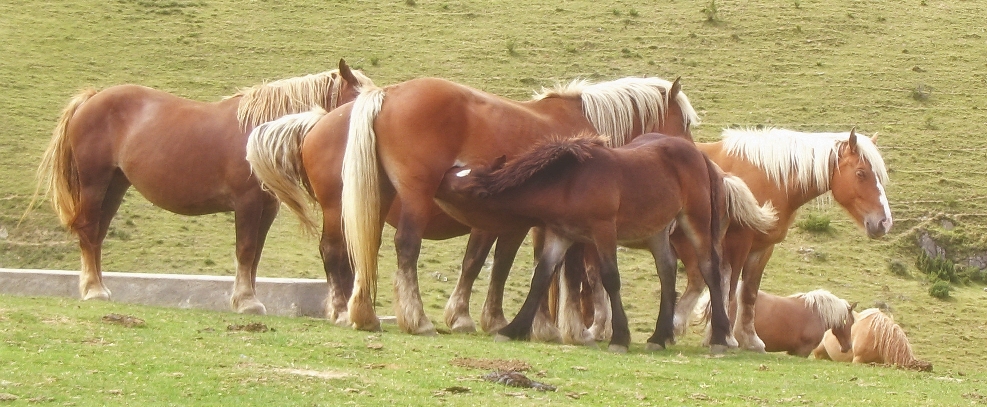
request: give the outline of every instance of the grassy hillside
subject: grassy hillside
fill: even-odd
[[[891,173],[889,195],[896,222],[894,233],[879,241],[868,240],[838,206],[810,205],[803,213],[832,220],[833,232],[820,234],[794,229],[769,264],[762,288],[780,295],[822,287],[865,306],[887,303],[910,336],[918,356],[931,360],[940,371],[973,372],[985,357],[987,293],[978,285],[959,285],[945,302],[928,296],[929,283],[915,267],[914,243],[921,229],[950,244],[948,253],[962,257],[987,249],[987,172],[987,144],[980,133],[987,120],[987,67],[982,57],[987,51],[987,35],[979,17],[987,13],[987,3],[972,1],[674,1],[670,2],[622,1],[609,3],[528,1],[257,2],[124,0],[108,2],[74,0],[48,4],[11,0],[0,5],[0,179],[0,267],[78,269],[79,259],[75,239],[64,232],[46,205],[16,226],[34,191],[34,172],[61,107],[81,88],[136,82],[192,99],[212,101],[259,82],[332,69],[341,56],[383,85],[421,76],[439,76],[511,98],[526,99],[535,90],[579,77],[600,80],[639,75],[683,78],[684,88],[705,121],[694,133],[699,140],[715,140],[723,127],[765,125],[812,131],[846,131],[853,125],[862,133],[875,134]],[[189,218],[159,210],[131,190],[115,220],[103,249],[105,269],[115,271],[233,274],[232,213]],[[259,274],[266,276],[323,277],[314,239],[302,237],[292,216],[283,214],[272,229]],[[636,342],[644,341],[657,311],[657,282],[648,255],[622,251],[621,263]],[[420,271],[427,312],[436,320],[457,276],[465,239],[427,243]],[[523,260],[516,266],[507,305],[518,307],[531,264]],[[383,248],[382,276],[393,267],[393,248]],[[392,296],[382,289],[382,313],[388,313]],[[906,266],[898,275],[889,270],[892,262]],[[476,314],[483,295],[477,294],[473,306]]]

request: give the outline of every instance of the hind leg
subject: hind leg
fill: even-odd
[[[125,193],[130,185],[125,176],[119,170],[105,177],[86,176],[80,170],[80,197],[77,214],[70,228],[78,235],[81,253],[81,269],[79,286],[81,298],[85,300],[96,299],[109,300],[111,294],[109,289],[103,284],[101,268],[101,249],[111,221],[119,208]]]
[[[598,270],[599,259],[595,256],[595,248],[587,248],[585,244],[577,243],[570,248],[566,254],[559,284],[559,297],[560,309],[558,315],[558,325],[562,332],[562,343],[580,345],[595,346],[595,337],[586,327],[583,316],[580,294],[580,289],[587,276],[587,267],[585,263],[592,262],[591,268]],[[598,272],[594,270],[595,285],[600,285]],[[593,257],[588,257],[589,250],[594,252]]]
[[[470,316],[469,305],[472,288],[490,251],[496,239],[496,235],[477,229],[473,229],[470,234],[465,255],[462,263],[461,274],[456,286],[445,307],[444,318],[447,325],[454,332],[476,332],[475,324]]]
[[[506,283],[518,251],[528,232],[523,230],[515,233],[505,233],[498,236],[496,246],[488,291],[485,299],[480,321],[482,331],[493,334],[508,324],[503,309],[503,299]]]
[[[648,240],[648,247],[655,261],[661,285],[661,295],[659,313],[654,333],[647,341],[646,350],[664,350],[667,344],[674,343],[674,329],[673,318],[676,296],[675,288],[676,270],[676,259],[669,242],[669,228],[667,227],[662,231]]]
[[[253,194],[237,199],[234,206],[236,237],[236,251],[237,267],[233,292],[231,296],[231,307],[236,313],[255,314],[266,314],[266,308],[256,297],[256,273],[267,234],[277,214],[279,202],[269,195],[258,188]]]
[[[354,277],[341,228],[339,216],[324,216],[323,230],[320,242],[320,252],[327,281],[328,291],[326,302],[326,318],[337,325],[348,326],[349,322],[347,307],[350,294],[353,290]]]
[[[405,332],[417,335],[436,335],[436,329],[425,313],[422,302],[418,282],[418,264],[424,231],[431,214],[428,205],[417,205],[411,200],[403,200],[401,216],[394,238],[394,242],[397,253],[397,270],[394,281],[396,319],[400,328]]]
[[[672,234],[675,251],[685,267],[687,278],[686,288],[676,304],[673,320],[673,332],[676,337],[680,337],[686,334],[690,320],[691,320],[697,303],[705,287],[702,278],[695,252],[690,242],[685,239],[680,230]]]

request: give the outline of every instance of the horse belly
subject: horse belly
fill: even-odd
[[[199,137],[174,137],[166,142],[130,141],[126,149],[121,149],[119,166],[135,189],[153,204],[169,211],[184,215],[199,215],[233,210],[234,196],[252,189],[260,190],[259,184],[252,176],[245,158],[239,162],[232,159],[232,151],[242,152],[237,157],[245,157],[245,147],[225,142],[222,136],[210,137],[200,133]]]

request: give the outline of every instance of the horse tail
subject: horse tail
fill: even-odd
[[[728,217],[745,227],[764,233],[774,227],[778,219],[777,212],[770,201],[766,202],[763,206],[759,205],[756,199],[745,182],[739,177],[724,173],[724,188],[726,199]]]
[[[374,129],[374,123],[381,109],[385,93],[383,88],[372,88],[362,91],[353,104],[342,168],[343,186],[341,196],[341,213],[345,238],[350,256],[350,260],[355,272],[355,284],[351,303],[358,295],[370,295],[375,302],[377,290],[377,259],[381,238],[380,216],[381,206],[380,166],[376,148],[376,135]]]
[[[298,217],[305,231],[314,235],[317,231],[317,225],[311,213],[309,202],[314,197],[301,159],[301,147],[306,135],[327,112],[319,106],[308,112],[287,115],[276,120],[260,124],[252,130],[248,137],[246,149],[246,158],[250,165],[252,171],[265,189],[273,193]]]
[[[706,163],[710,185],[711,223],[710,234],[712,242],[711,247],[711,259],[713,268],[719,276],[720,268],[720,245],[727,225],[722,224],[721,214],[727,211],[725,182],[723,174],[719,167],[711,161],[707,154],[701,153]]]
[[[582,134],[572,138],[560,138],[537,144],[526,152],[491,172],[476,177],[473,186],[475,194],[479,197],[483,198],[498,194],[520,186],[533,177],[552,167],[568,162],[581,163],[590,157],[594,148],[598,148],[606,145],[606,139],[602,136],[586,134]]]
[[[53,133],[52,138],[43,156],[38,168],[37,179],[37,186],[28,207],[18,223],[22,222],[34,207],[39,197],[43,195],[50,195],[53,207],[62,225],[71,230],[71,226],[77,215],[77,208],[80,198],[78,170],[75,164],[72,148],[68,141],[67,130],[69,123],[83,103],[99,92],[93,88],[87,88],[75,95],[63,109]]]
[[[692,325],[704,325],[708,324],[711,318],[711,308],[710,295],[708,290],[704,290],[692,312]]]

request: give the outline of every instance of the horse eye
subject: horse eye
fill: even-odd
[[[856,176],[861,179],[865,178],[865,173],[862,169],[858,169],[856,172]]]

